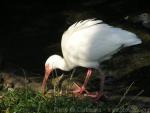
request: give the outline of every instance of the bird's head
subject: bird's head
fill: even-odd
[[[62,63],[60,62],[62,59],[62,57],[58,55],[53,55],[51,56],[47,59],[45,63],[45,67],[48,66],[50,70],[51,69],[56,69],[60,67],[58,66]]]
[[[46,60],[45,65],[45,76],[43,80],[42,87],[42,93],[45,94],[46,83],[48,79],[48,78],[51,74],[54,69],[60,68],[60,67],[62,64],[61,60],[62,62],[62,57],[57,55],[53,55],[51,56]]]

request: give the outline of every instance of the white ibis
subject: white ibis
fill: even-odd
[[[121,48],[131,46],[138,44],[142,42],[135,34],[120,28],[116,28],[108,25],[104,23],[103,22],[102,20],[88,19],[89,20],[80,21],[75,23],[69,27],[67,31],[65,31],[62,37],[61,44],[62,51],[63,55],[63,59],[61,56],[57,55],[53,55],[48,58],[45,64],[45,76],[43,80],[42,89],[43,94],[45,94],[45,90],[46,84],[47,81],[49,76],[54,69],[60,69],[66,71],[68,71],[78,66],[84,67],[88,68],[87,74],[84,82],[82,86],[83,87],[78,86],[77,90],[73,91],[74,93],[78,93],[82,94],[82,93],[87,90],[85,88],[92,73],[92,69],[97,69],[100,73],[102,77],[101,88],[101,92],[103,92],[104,80],[104,75],[100,69],[100,63],[111,58],[113,54],[117,53]],[[91,95],[91,97],[98,97],[101,95],[99,94],[94,95],[96,96]]]

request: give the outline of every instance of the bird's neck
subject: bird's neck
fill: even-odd
[[[72,67],[68,66],[65,60],[63,60],[65,59],[61,57],[58,59],[57,60],[54,65],[56,65],[53,67],[66,71],[68,71],[72,69]]]

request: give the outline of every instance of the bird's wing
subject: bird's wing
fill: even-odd
[[[70,26],[64,33],[62,37],[64,37],[62,38],[68,37],[72,35],[76,32],[80,30],[85,29],[91,26],[93,26],[97,24],[99,24],[103,22],[102,20],[88,19],[86,20],[77,22]]]
[[[101,59],[110,53],[116,52],[114,51],[119,49],[118,48],[123,44],[119,43],[120,41],[120,40],[117,36],[114,38],[110,38],[114,36],[112,36],[111,26],[109,26],[105,24],[98,24],[99,21],[93,22],[95,21],[87,21],[88,25],[83,25],[85,26],[80,27],[80,30],[78,30],[70,35],[66,36],[62,38],[62,51],[65,58],[72,61],[77,62],[85,60],[86,61],[97,61]],[[88,27],[89,26],[91,27]]]
[[[119,50],[122,45],[125,45],[130,44],[130,45],[134,44],[136,37],[133,33],[123,30],[119,28],[115,28],[106,24],[103,23],[99,24],[100,21],[88,20],[89,21],[84,21],[75,25],[71,26],[67,32],[63,35],[61,44],[62,48],[62,53],[63,51],[64,58],[70,62],[74,62],[75,64],[79,63],[80,64],[87,64],[87,62],[101,62],[107,59],[111,58],[111,56]]]

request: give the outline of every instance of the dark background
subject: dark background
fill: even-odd
[[[103,20],[108,23],[114,22],[121,23],[124,17],[128,15],[139,14],[145,12],[150,12],[150,4],[149,0],[73,0],[58,0],[54,1],[44,2],[33,1],[28,2],[30,3],[19,1],[21,2],[10,2],[6,1],[2,3],[1,18],[0,33],[1,31],[0,42],[0,66],[1,70],[12,69],[10,70],[15,71],[15,68],[21,68],[37,73],[43,73],[43,69],[46,58],[51,55],[60,51],[60,45],[59,45],[61,38],[63,32],[74,22],[82,19],[93,18],[98,18]]]

